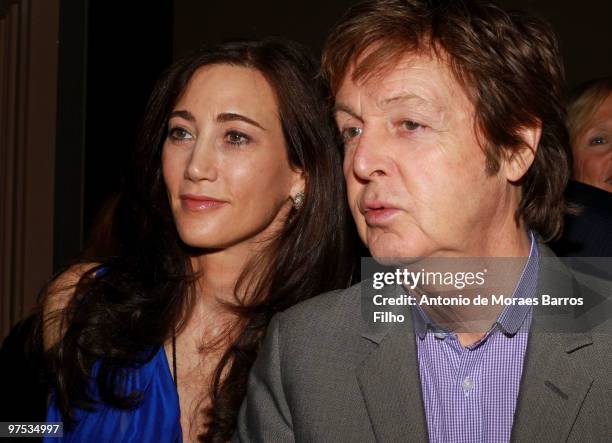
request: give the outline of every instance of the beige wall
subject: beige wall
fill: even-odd
[[[53,207],[57,72],[57,48],[59,13],[59,0],[19,0],[0,2],[0,209],[1,213],[0,222],[0,338],[6,336],[11,326],[32,311],[39,290],[52,272],[53,248]]]

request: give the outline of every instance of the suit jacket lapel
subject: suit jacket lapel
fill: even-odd
[[[581,405],[593,381],[585,371],[569,354],[575,350],[593,343],[588,335],[570,334],[564,340],[559,340],[559,334],[536,331],[530,336],[515,417],[511,440],[519,442],[544,441],[566,441]]]
[[[583,401],[591,386],[593,380],[580,364],[580,359],[570,354],[592,344],[592,338],[586,325],[573,309],[559,308],[553,313],[553,308],[540,306],[535,307],[517,404],[511,440],[519,442],[544,441],[566,441]],[[577,298],[577,285],[570,272],[546,247],[540,247],[545,261],[541,261],[537,296],[548,294],[554,297],[572,296]]]
[[[392,441],[427,441],[428,435],[421,389],[414,330],[410,310],[404,307],[397,307],[392,312],[405,315],[405,322],[373,325],[365,319],[362,339],[367,355],[362,363],[357,369],[357,378],[377,441],[385,442]],[[403,293],[401,288],[395,287],[396,293]]]

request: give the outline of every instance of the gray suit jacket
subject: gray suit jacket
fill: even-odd
[[[346,290],[328,293],[314,298],[275,316],[271,322],[263,347],[250,375],[247,397],[242,405],[234,441],[251,442],[377,442],[427,441],[428,434],[421,389],[413,324],[408,314],[405,323],[388,323],[376,329],[362,320],[360,286],[356,285]],[[518,442],[612,442],[612,336],[609,330],[609,303],[587,288],[559,264],[559,269],[541,266],[538,282],[538,293],[583,295],[587,304],[583,309],[589,315],[580,315],[572,309],[563,308],[551,316],[550,309],[535,307],[513,427],[511,440]],[[543,256],[552,254],[547,248],[543,248]]]

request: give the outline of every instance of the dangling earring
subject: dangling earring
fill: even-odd
[[[304,192],[300,191],[293,198],[293,206],[295,210],[298,210],[303,206],[305,197]]]

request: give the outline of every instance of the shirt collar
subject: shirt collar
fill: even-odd
[[[518,299],[525,299],[533,297],[536,291],[539,265],[539,249],[533,232],[529,231],[531,246],[529,256],[513,294],[513,298]],[[504,307],[498,318],[497,323],[504,332],[509,335],[515,335],[522,325],[528,313],[533,307],[528,304],[512,304]]]
[[[421,307],[418,303],[415,305],[415,309],[412,309],[414,327],[416,333],[420,339],[424,338],[427,331],[429,324],[433,329],[434,325],[429,317]]]
[[[513,293],[513,298],[518,298],[523,299],[532,297],[536,290],[539,265],[539,251],[536,239],[533,231],[529,230],[528,233],[530,240],[530,252],[526,263]],[[524,322],[533,306],[529,305],[510,304],[504,307],[496,322],[505,334],[512,335],[516,334]],[[417,303],[412,311],[415,331],[419,338],[423,339],[429,327],[435,333],[440,333],[444,334],[452,332],[434,324],[422,307]]]

